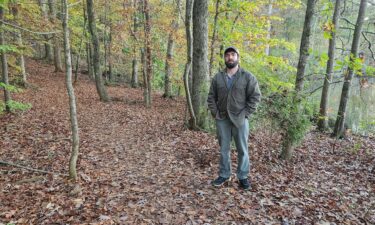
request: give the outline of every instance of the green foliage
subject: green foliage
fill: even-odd
[[[285,89],[282,91],[280,91],[263,98],[262,104],[260,106],[257,114],[257,118],[259,125],[266,123],[271,123],[271,129],[279,132],[286,136],[292,141],[293,145],[300,143],[303,139],[305,135],[311,127],[313,115],[313,106],[310,101],[303,99],[296,100],[295,93]]]
[[[20,53],[20,51],[16,46],[12,45],[0,45],[0,53]]]
[[[0,87],[5,89],[6,90],[10,91],[11,92],[21,92],[21,89],[18,88],[12,85],[9,85],[8,83],[8,85],[2,82],[0,82]]]
[[[367,66],[366,69],[366,75],[369,76],[375,76],[375,67]]]
[[[11,112],[21,111],[25,111],[31,108],[32,106],[31,104],[27,103],[23,103],[16,101],[10,100],[8,103],[8,105],[10,109]],[[0,112],[4,111],[5,109],[5,103],[1,103],[0,106]]]

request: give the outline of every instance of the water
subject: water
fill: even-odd
[[[361,134],[362,135],[375,134],[375,77],[363,78],[354,76],[352,82],[347,110],[346,123],[349,129],[351,129],[353,133]],[[329,108],[328,110],[329,118],[336,119],[342,90],[343,82],[331,85],[330,94]],[[320,101],[321,92],[318,97],[319,101]]]

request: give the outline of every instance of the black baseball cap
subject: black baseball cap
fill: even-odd
[[[238,49],[232,46],[231,46],[227,48],[226,48],[224,52],[224,55],[228,52],[232,51],[237,53],[238,56],[239,54],[239,53]]]

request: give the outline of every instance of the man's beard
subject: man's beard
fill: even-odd
[[[228,69],[231,69],[237,66],[238,65],[238,61],[229,62],[227,61],[226,60],[225,64]]]

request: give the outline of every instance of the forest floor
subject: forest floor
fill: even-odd
[[[143,105],[141,89],[134,89],[124,86],[108,87],[109,95],[117,101],[103,103],[98,100],[94,83],[82,75],[75,89],[77,98],[80,141],[80,153],[78,163],[79,182],[75,185],[67,179],[70,150],[70,128],[67,93],[63,73],[53,73],[53,67],[33,60],[28,60],[29,81],[32,87],[13,95],[15,100],[31,103],[33,108],[25,112],[0,115],[0,160],[55,173],[45,174],[0,163],[0,224],[284,224],[375,224],[375,138],[351,136],[343,140],[332,139],[327,135],[312,131],[301,146],[297,148],[292,162],[286,163],[277,158],[280,139],[277,134],[259,130],[251,134],[250,143],[252,190],[242,191],[234,180],[224,187],[214,189],[209,182],[216,177],[219,154],[217,142],[213,134],[187,130],[184,126],[185,108],[183,99],[163,99],[160,94],[153,94],[153,107],[147,110]],[[235,172],[236,153],[233,149],[232,159]]]

